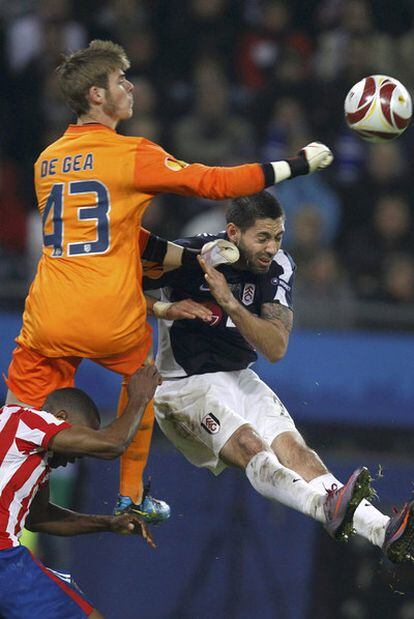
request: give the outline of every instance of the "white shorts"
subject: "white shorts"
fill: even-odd
[[[219,456],[220,451],[236,430],[247,423],[254,427],[263,440],[270,445],[276,436],[284,432],[296,430],[295,425],[287,410],[274,392],[250,368],[238,371],[209,373],[180,379],[170,380],[165,379],[162,385],[157,388],[154,401],[156,419],[163,432],[191,463],[200,467],[206,467],[216,474],[220,473],[226,466]]]

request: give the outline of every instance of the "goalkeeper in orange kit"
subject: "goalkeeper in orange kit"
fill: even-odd
[[[151,362],[151,330],[146,321],[146,305],[141,284],[140,237],[142,216],[154,195],[171,192],[182,195],[221,199],[253,194],[280,181],[324,168],[332,162],[332,154],[326,146],[315,142],[303,148],[297,157],[277,162],[248,164],[232,167],[211,167],[179,161],[157,145],[141,137],[126,137],[116,133],[117,123],[133,115],[133,86],[125,76],[129,63],[123,48],[109,41],[93,41],[88,47],[67,57],[58,70],[60,85],[67,104],[77,114],[77,123],[69,126],[63,136],[46,148],[35,163],[35,186],[43,230],[43,253],[25,304],[22,327],[9,369],[7,403],[19,402],[38,408],[53,389],[73,386],[77,368],[84,357],[124,376],[118,411],[121,415],[127,401],[126,386],[129,377],[143,364]],[[144,493],[142,479],[150,444],[154,411],[151,404],[147,409],[136,437],[121,459],[120,490],[116,511],[133,510],[149,522],[159,522],[169,516],[169,505]],[[171,266],[177,266],[193,256],[174,251],[169,245]],[[151,242],[144,233],[141,237],[141,248],[151,253]]]

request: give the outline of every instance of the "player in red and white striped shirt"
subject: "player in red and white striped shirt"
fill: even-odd
[[[105,428],[101,429],[98,410],[92,400],[81,390],[70,388],[58,389],[49,395],[42,411],[15,405],[0,407],[0,616],[21,619],[78,619],[86,617],[102,619],[102,615],[89,603],[70,578],[64,580],[43,565],[24,547],[18,543],[24,525],[28,530],[66,536],[94,532],[139,533],[153,547],[153,541],[145,525],[135,514],[123,514],[119,516],[81,514],[49,503],[49,470],[85,455],[103,459],[112,459],[120,456],[127,448],[136,433],[146,406],[152,398],[161,378],[155,366],[147,366],[134,374],[128,387],[129,402],[122,415]]]

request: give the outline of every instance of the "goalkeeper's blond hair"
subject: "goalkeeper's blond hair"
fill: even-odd
[[[65,101],[71,110],[79,116],[86,114],[90,107],[87,96],[90,88],[94,86],[107,89],[109,74],[118,69],[125,71],[130,67],[130,62],[124,49],[111,41],[93,40],[87,48],[75,52],[65,57],[62,63],[57,69],[60,87]]]

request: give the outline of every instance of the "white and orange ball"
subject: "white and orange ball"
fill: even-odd
[[[373,142],[385,142],[397,138],[403,133],[410,123],[412,115],[412,101],[409,93],[402,83],[395,79],[384,75],[373,75],[364,78],[353,86],[348,93],[345,100],[345,116],[348,126],[364,139]]]

